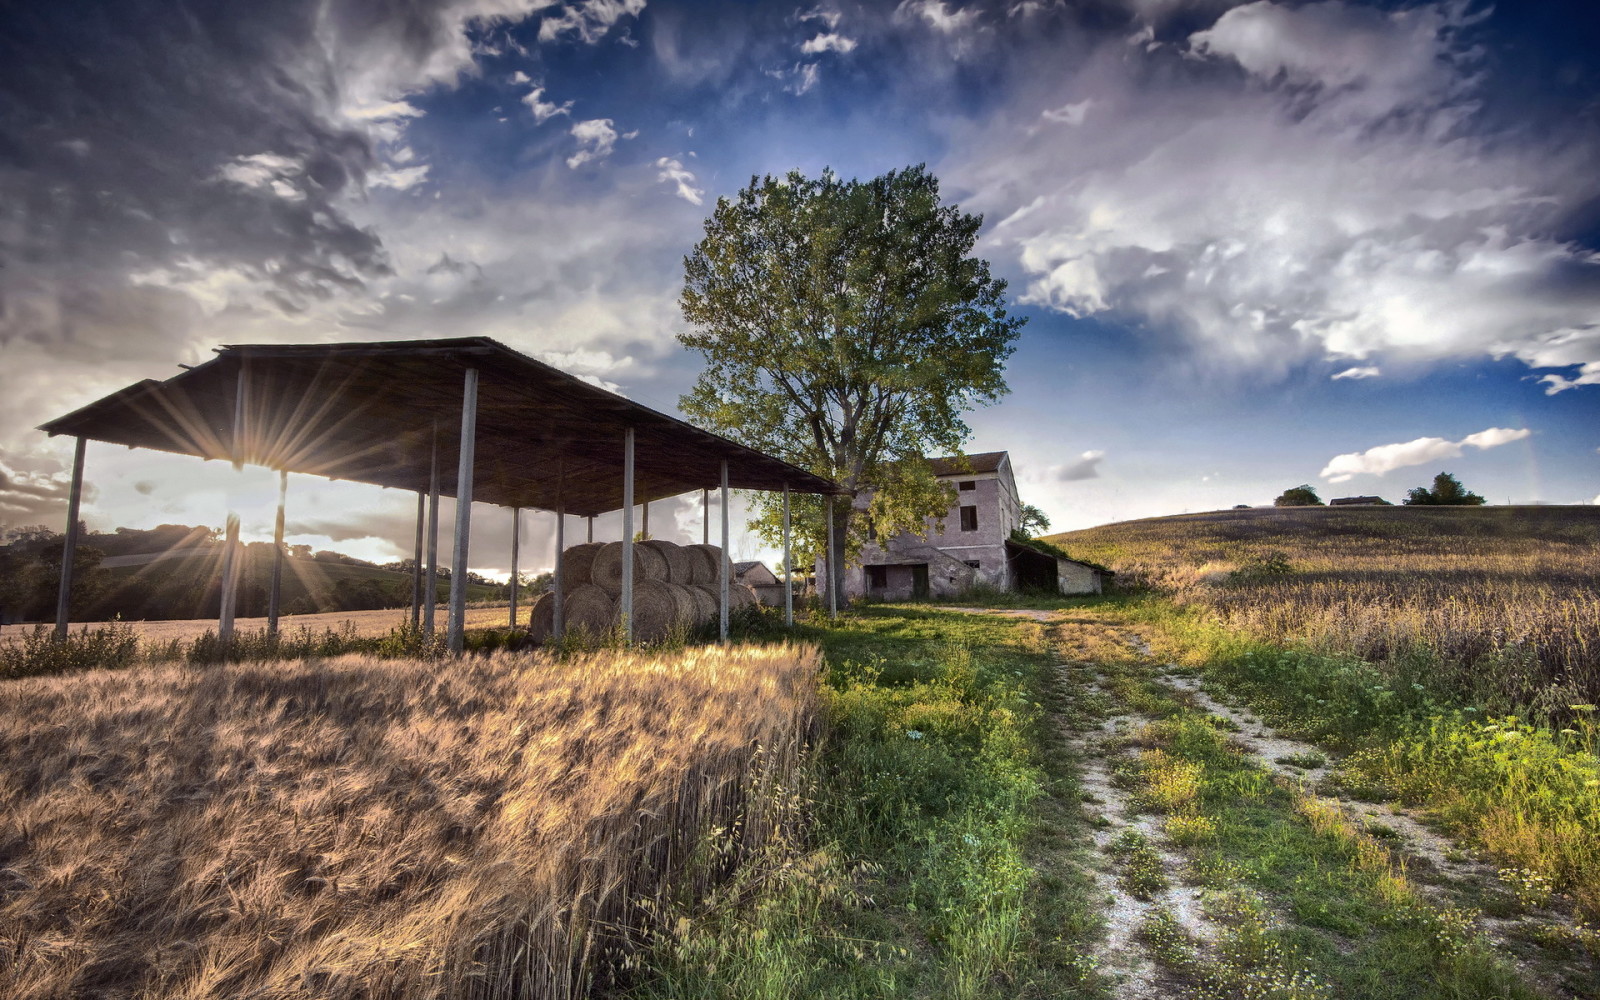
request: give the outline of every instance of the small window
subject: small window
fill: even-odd
[[[869,541],[876,541],[878,537],[878,533],[875,524],[869,520],[866,525],[866,539]]]
[[[978,529],[977,506],[960,506],[960,522],[962,531],[975,531]]]
[[[971,491],[976,489],[976,481],[960,481],[958,487],[960,491]]]
[[[965,563],[968,567],[975,569],[981,569],[981,563],[977,560],[966,560]]]

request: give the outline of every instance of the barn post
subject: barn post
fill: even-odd
[[[436,418],[433,425],[429,496],[426,581],[424,586],[422,627],[424,636],[431,637],[435,631],[437,595],[437,577],[439,498],[440,488],[438,442],[438,423]]]
[[[565,513],[563,504],[558,505],[556,513],[555,560],[554,573],[553,616],[552,635],[559,640],[564,634],[564,582],[563,565]]]
[[[646,499],[641,506],[642,516],[641,534],[644,539],[651,538],[649,526],[650,500]]]
[[[634,466],[635,430],[630,426],[625,430],[624,445],[623,510],[621,565],[622,569],[620,609],[624,632],[623,637],[625,643],[631,644],[633,636],[633,599],[634,569],[633,560]]]
[[[709,489],[703,489],[702,506],[702,517],[703,533],[702,544],[709,544],[709,529],[710,525],[709,516],[709,501],[710,493]]]
[[[418,496],[412,578],[412,600],[410,620],[411,629],[415,631],[419,629],[422,603],[422,579],[424,556],[424,544],[426,521],[426,491],[418,489]]]
[[[268,636],[277,636],[279,629],[284,543],[287,479],[288,469],[280,469],[278,498],[274,526],[274,557],[269,594],[268,615]]]
[[[586,543],[593,543],[594,539],[594,517],[591,515],[586,518],[587,524]]]
[[[830,494],[827,498],[826,508],[827,526],[827,555],[828,597],[830,618],[837,618],[838,612],[837,582],[842,580],[842,573],[836,565],[837,550],[834,526],[834,497]]]
[[[730,573],[731,565],[729,551],[729,489],[728,462],[724,457],[720,465],[721,531],[721,555],[719,569],[720,606],[719,610],[720,638],[724,644],[728,642],[729,630]]]
[[[238,512],[230,510],[227,516],[225,545],[220,600],[218,637],[225,642],[232,638],[234,631],[238,581],[243,562],[239,536],[240,528]],[[245,456],[242,444],[246,414],[247,368],[245,359],[241,357],[236,385],[233,429],[230,441],[231,458],[235,471],[241,471]]]
[[[783,491],[783,563],[785,578],[785,622],[787,627],[793,627],[794,622],[793,611],[793,601],[791,540],[790,487],[786,482]]]
[[[79,537],[79,517],[87,438],[79,435],[76,440],[69,496],[67,529],[65,534],[57,603],[54,635],[57,640],[66,639],[68,632],[69,609],[74,560]]]
[[[513,507],[512,511],[513,523],[511,555],[511,570],[510,589],[509,626],[514,629],[517,624],[518,593],[520,586],[518,575],[520,526],[521,521],[520,512],[520,507]]]
[[[464,636],[471,509],[473,491],[478,385],[479,374],[477,368],[467,368],[464,376],[460,449],[456,488],[456,516],[449,609],[447,643],[450,652],[460,652],[464,644]]]

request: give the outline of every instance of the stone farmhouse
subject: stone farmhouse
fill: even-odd
[[[1008,451],[997,451],[956,458],[929,458],[935,477],[953,486],[956,499],[941,522],[929,518],[925,538],[906,533],[880,539],[870,530],[857,564],[845,566],[845,596],[892,600],[954,596],[980,583],[1004,590],[1057,589],[1064,594],[1100,593],[1107,572],[1074,560],[1058,558],[1010,539],[1011,533],[1021,527],[1022,508]],[[858,497],[855,508],[865,511],[870,498]]]

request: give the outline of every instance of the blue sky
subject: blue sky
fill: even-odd
[[[0,16],[0,525],[62,522],[67,445],[31,428],[137,378],[163,377],[222,343],[336,341],[486,334],[670,413],[699,366],[676,342],[681,264],[715,201],[761,174],[824,169],[861,177],[927,162],[949,200],[986,217],[980,248],[1029,322],[1009,367],[1010,396],[973,416],[971,450],[1011,450],[1024,494],[1061,528],[1270,500],[1303,481],[1328,496],[1377,493],[1394,500],[1446,469],[1494,502],[1590,503],[1600,499],[1600,62],[1600,21],[1586,3],[1138,0],[770,4],[515,0],[290,0],[246,6],[196,0],[40,4]],[[245,509],[247,534],[268,532],[271,479],[204,463],[93,446],[86,517],[93,526],[218,523],[230,503]],[[387,560],[409,548],[410,498],[296,477],[289,510],[293,539]],[[503,570],[507,515],[483,512],[474,531],[474,566]],[[679,508],[683,538],[699,535],[694,504]]]

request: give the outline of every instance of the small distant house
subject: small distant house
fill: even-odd
[[[935,477],[953,487],[955,500],[942,520],[928,519],[925,538],[906,533],[883,539],[869,526],[858,564],[844,568],[846,596],[896,600],[954,596],[980,583],[1003,590],[1042,589],[1068,594],[1100,593],[1110,575],[1108,570],[1056,556],[1012,539],[1012,533],[1020,528],[1022,508],[1008,452],[1002,451],[927,460]],[[854,504],[863,517],[871,497],[861,496]]]
[[[751,586],[761,603],[768,606],[781,607],[784,603],[784,588],[781,580],[761,561],[744,561],[732,563],[734,582]]]
[[[1379,496],[1355,496],[1351,497],[1336,498],[1328,500],[1329,506],[1380,506],[1391,505]]]

